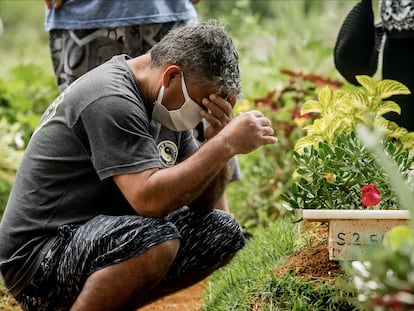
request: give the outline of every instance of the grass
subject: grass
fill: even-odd
[[[279,262],[283,261],[283,258],[294,251],[297,246],[294,238],[296,228],[288,221],[279,221],[265,230],[258,231],[252,239],[248,241],[247,247],[240,252],[235,259],[227,266],[212,275],[207,293],[205,299],[207,306],[207,310],[241,310],[250,304],[250,297],[257,294],[258,290],[270,282],[272,278],[272,271]]]

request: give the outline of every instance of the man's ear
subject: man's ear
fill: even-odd
[[[174,78],[179,77],[180,77],[181,73],[182,72],[180,67],[175,65],[169,65],[165,70],[162,77],[162,82],[165,87],[168,87],[170,83]]]

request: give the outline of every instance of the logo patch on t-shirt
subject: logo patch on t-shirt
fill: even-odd
[[[174,142],[167,140],[159,143],[157,147],[159,155],[160,160],[164,166],[169,167],[173,166],[176,162],[178,154],[178,148]]]

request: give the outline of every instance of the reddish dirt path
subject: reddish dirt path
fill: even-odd
[[[155,302],[140,309],[140,311],[157,311],[161,310],[166,311],[199,311],[202,309],[203,303],[201,298],[207,281],[204,281],[171,295],[162,298]]]

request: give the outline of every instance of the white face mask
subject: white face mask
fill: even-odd
[[[190,98],[185,83],[183,73],[182,75],[181,82],[182,86],[182,90],[185,100],[185,102],[181,108],[179,109],[169,111],[166,107],[162,105],[162,101],[164,92],[164,86],[162,85],[159,92],[158,97],[154,104],[152,115],[152,119],[160,123],[170,129],[177,132],[192,129],[201,121],[202,117],[200,116],[200,112],[202,109],[195,101]]]

